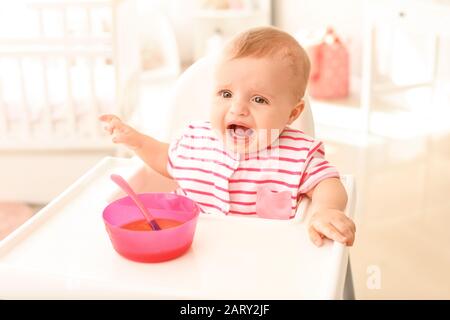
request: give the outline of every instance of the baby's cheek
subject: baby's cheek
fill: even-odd
[[[210,117],[216,119],[216,121],[222,120],[223,122],[223,119],[227,112],[227,107],[224,103],[216,102],[212,104],[210,111]]]
[[[211,126],[212,130],[217,134],[220,135],[223,130],[222,129],[223,117],[219,114],[217,112],[211,111],[210,118]]]

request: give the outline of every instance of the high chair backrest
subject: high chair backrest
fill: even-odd
[[[173,138],[182,127],[191,121],[196,120],[205,120],[209,119],[210,107],[210,101],[212,86],[213,67],[214,59],[211,55],[198,60],[183,72],[175,84],[174,90],[171,95],[169,106],[170,110],[170,122],[168,130],[169,134],[169,139]],[[308,97],[305,95],[305,106],[304,110],[300,116],[291,126],[300,130],[313,137],[314,135],[314,128],[313,117],[310,106]]]

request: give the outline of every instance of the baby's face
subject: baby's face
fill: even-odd
[[[265,148],[276,140],[286,125],[292,123],[302,110],[303,103],[297,108],[299,101],[295,95],[293,88],[292,73],[287,63],[279,58],[264,57],[260,58],[246,57],[229,60],[225,59],[219,61],[215,71],[213,88],[214,92],[213,103],[211,115],[211,126],[220,136],[229,150],[241,154],[254,152]]]

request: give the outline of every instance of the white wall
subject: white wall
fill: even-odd
[[[361,75],[362,38],[363,26],[363,12],[365,0],[272,0],[273,24],[291,33],[295,33],[304,28],[311,30],[332,25],[343,38],[349,48],[351,63],[350,68],[352,77],[358,79]],[[184,63],[192,60],[194,39],[193,31],[192,16],[194,9],[200,0],[137,0],[142,8],[157,7],[167,13],[176,30],[181,59]],[[450,81],[450,61],[444,57],[450,56],[450,39],[444,39],[441,44],[441,64],[438,71],[440,78],[446,81]]]
[[[193,18],[196,8],[200,8],[201,6],[207,0],[137,0],[141,15],[144,15],[146,10],[150,10],[156,8],[164,12],[172,23],[175,30],[180,53],[180,56],[182,63],[191,63],[194,59],[194,46],[195,42],[194,35],[194,27]],[[226,30],[242,27],[242,25],[237,26],[231,22],[229,22]],[[250,21],[250,25],[254,24]]]
[[[275,25],[280,27],[287,31],[295,33],[301,28],[307,28],[312,29],[330,25],[335,26],[338,32],[342,32],[346,39],[350,41],[349,45],[352,52],[352,73],[356,74],[360,74],[360,51],[362,18],[361,17],[363,0],[342,0],[338,1],[320,0],[272,0],[273,16]],[[191,60],[193,56],[193,37],[192,16],[195,7],[200,2],[197,0],[138,0],[138,4],[141,10],[141,14],[152,7],[158,8],[166,13],[169,17],[174,26],[180,51],[180,55],[183,62]]]
[[[352,55],[352,62],[351,69],[353,74],[360,75],[361,63],[362,11],[363,1],[359,0],[342,0],[338,1],[322,0],[272,0],[273,15],[274,23],[278,26],[285,30],[293,33],[302,28],[314,29],[329,25],[336,27],[336,30],[344,35],[344,40],[348,41],[349,48]],[[183,62],[190,61],[193,56],[193,38],[192,17],[195,7],[200,2],[197,0],[139,0],[142,7],[157,6],[167,13],[174,26],[177,36],[181,59]]]
[[[194,40],[192,17],[195,9],[199,2],[199,0],[138,0],[138,7],[140,11],[139,14],[144,16],[146,11],[156,8],[162,11],[167,15],[175,30],[181,61],[184,63],[192,60],[193,54],[193,44]]]

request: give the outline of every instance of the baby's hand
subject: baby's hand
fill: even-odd
[[[337,241],[349,246],[353,245],[356,229],[355,225],[352,220],[347,217],[342,211],[334,209],[320,209],[311,218],[308,225],[308,229],[310,238],[313,243],[320,247],[323,243],[323,238],[325,237],[335,241]]]
[[[104,128],[112,137],[112,141],[115,143],[119,143],[123,144],[133,150],[141,147],[143,139],[141,134],[137,131],[131,127],[122,122],[117,116],[110,114],[103,114],[98,119],[104,123]]]

